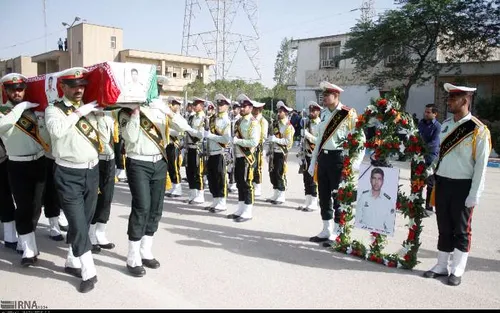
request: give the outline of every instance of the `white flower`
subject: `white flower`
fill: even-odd
[[[345,181],[342,181],[339,185],[339,190],[340,188],[345,189],[348,185],[349,184]]]
[[[370,110],[372,112],[377,112],[378,110],[379,109],[375,106],[371,104],[367,106],[366,110]]]
[[[383,261],[384,265],[387,266],[388,266],[389,261],[388,260],[384,258]]]
[[[388,102],[385,112],[385,113],[389,112],[392,108],[392,101],[391,101],[389,102]]]
[[[341,212],[346,212],[349,207],[349,206],[342,204],[340,204],[339,209]]]
[[[349,156],[349,150],[342,150],[341,155],[344,156]]]
[[[348,246],[346,250],[346,253],[350,255],[352,251],[352,250],[351,246]]]
[[[417,194],[413,193],[407,198],[412,202],[416,202],[414,201],[419,198]]]
[[[405,147],[404,143],[401,142],[400,147],[400,149],[399,149],[401,153],[404,153],[405,149]]]
[[[397,264],[397,268],[402,268],[403,266],[398,260]]]
[[[408,227],[411,228],[415,225],[415,220],[412,218],[411,217],[408,221]]]
[[[425,160],[423,156],[424,155],[419,155],[415,154],[413,157],[413,160],[417,162],[417,163],[420,162],[424,162]]]

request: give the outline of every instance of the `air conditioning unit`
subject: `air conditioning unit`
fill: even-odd
[[[332,59],[327,59],[329,60],[321,60],[321,67],[324,68],[334,68],[338,67],[336,65],[336,60]]]

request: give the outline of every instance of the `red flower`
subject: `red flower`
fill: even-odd
[[[391,149],[392,148],[392,144],[390,143],[386,143],[385,146],[387,149]]]
[[[400,148],[400,144],[398,143],[393,143],[393,147],[396,149],[399,149]]]
[[[349,141],[350,140],[353,138],[352,133],[349,133],[347,137]]]
[[[383,120],[383,116],[382,115],[378,115],[377,118],[377,120],[382,121]]]
[[[412,135],[411,137],[410,135],[410,141],[414,143],[417,143],[418,142],[418,138],[417,137]]]
[[[407,254],[404,256],[404,260],[407,262],[409,262],[411,258],[411,256]]]
[[[344,189],[343,188],[339,188],[338,190],[338,194],[341,195],[343,195],[344,191]]]
[[[413,229],[410,229],[409,231],[407,240],[409,241],[413,241],[415,238],[415,231],[414,233]]]
[[[415,224],[414,224],[411,229],[416,232],[418,230],[418,226]]]
[[[401,122],[401,124],[406,126],[407,124],[408,126],[408,121],[406,119],[402,119]]]
[[[363,122],[359,121],[357,121],[355,127],[358,129],[362,127],[363,126]]]
[[[353,195],[351,191],[349,191],[347,193],[347,197],[349,198],[353,196],[351,195]]]
[[[416,152],[420,154],[422,150],[423,149],[419,146],[416,146],[415,149]]]
[[[372,111],[368,109],[367,111],[366,109],[365,115],[369,115],[373,112]]]
[[[385,99],[381,99],[378,101],[378,105],[381,106],[385,106],[387,104],[387,100]]]
[[[398,200],[398,202],[396,202],[396,207],[399,211],[401,208],[401,204]]]
[[[380,130],[376,130],[375,133],[376,136],[380,136],[381,135],[381,131]]]
[[[349,147],[348,143],[346,142],[343,143],[343,148],[346,149],[350,148]]]
[[[383,258],[378,258],[377,261],[377,263],[382,264],[383,262]]]
[[[340,244],[341,243],[341,239],[339,235],[336,239],[336,242]]]
[[[370,261],[375,261],[377,258],[373,253],[370,257]]]
[[[392,116],[396,115],[396,111],[393,109],[391,109],[389,113],[390,113],[391,117]]]
[[[365,142],[364,145],[364,147],[369,148],[370,148],[371,144],[371,142]]]
[[[355,139],[352,140],[352,145],[357,146],[358,145],[358,141]]]

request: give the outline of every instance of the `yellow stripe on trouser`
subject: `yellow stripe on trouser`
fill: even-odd
[[[165,190],[170,190],[172,187],[172,183],[168,173],[167,171],[166,180]]]
[[[284,160],[283,168],[283,172],[282,179],[284,183],[284,186],[286,189],[287,185],[286,175],[287,171],[287,164]]]
[[[204,165],[203,158],[200,157],[200,162],[199,171],[199,175],[198,173],[200,180],[200,190],[202,190],[204,189],[203,180]]]
[[[228,180],[227,174],[227,170],[226,168],[223,174],[222,173],[223,177],[223,188],[224,198],[227,198],[227,178]],[[223,162],[225,162],[224,158],[223,157]]]
[[[174,169],[176,178],[178,182],[181,182],[180,171],[180,164],[182,164],[182,157],[180,153],[179,152],[179,156],[175,159],[174,160]]]
[[[253,205],[254,202],[254,190],[252,182],[253,182],[254,174],[254,170],[253,166],[250,165],[249,168],[248,176],[247,181],[248,179],[248,184],[250,187],[251,201]]]
[[[262,166],[263,152],[264,151],[260,150],[257,157],[258,157],[258,175],[260,179],[260,182],[258,183],[262,183]]]

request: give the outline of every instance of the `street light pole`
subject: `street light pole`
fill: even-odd
[[[81,20],[81,18],[76,16],[72,24],[70,26],[68,23],[62,22],[63,27],[64,26],[68,26],[69,32],[69,47],[68,45],[70,64],[70,68],[73,67],[72,58],[73,51],[72,48],[72,28],[73,26],[76,22]]]

